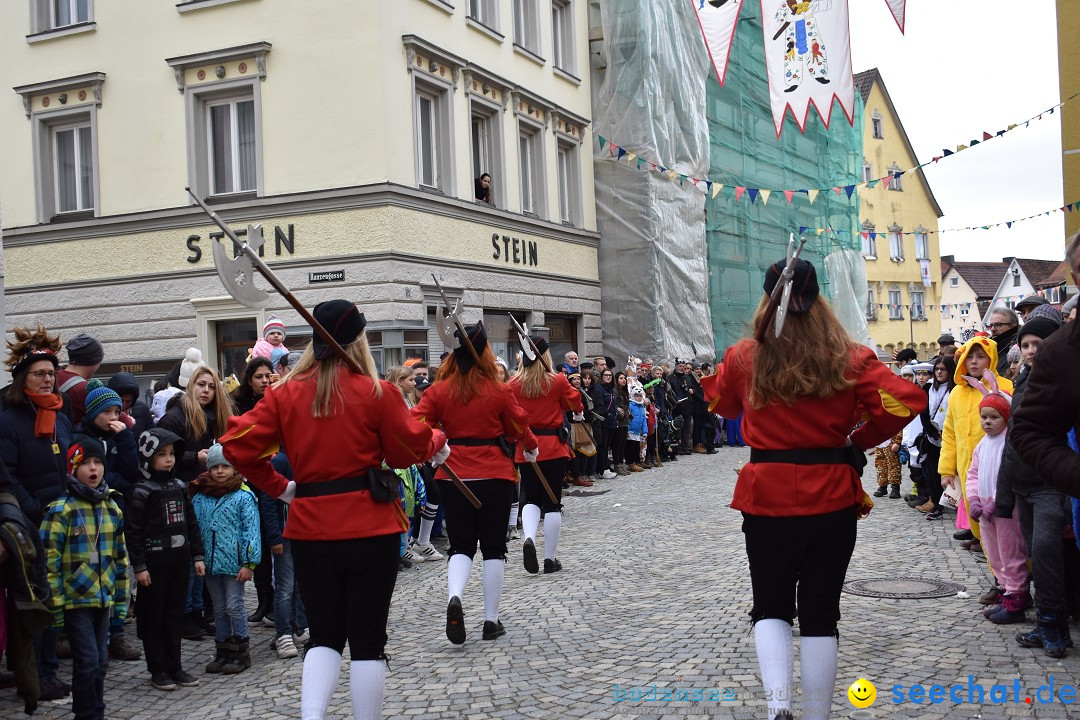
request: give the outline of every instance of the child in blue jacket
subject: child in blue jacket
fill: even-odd
[[[261,559],[261,544],[258,506],[254,495],[243,483],[243,479],[226,460],[219,444],[215,444],[208,449],[206,461],[208,470],[192,482],[193,504],[203,538],[206,570],[206,586],[213,600],[215,624],[216,655],[206,667],[206,673],[238,673],[251,666],[247,616],[244,607],[244,583],[252,579],[254,569]]]

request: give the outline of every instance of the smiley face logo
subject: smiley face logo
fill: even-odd
[[[876,701],[876,689],[874,685],[864,678],[860,678],[848,688],[848,696],[849,700],[854,707],[862,709],[870,706]]]

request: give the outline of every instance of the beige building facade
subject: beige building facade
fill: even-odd
[[[466,307],[466,320],[485,319],[496,353],[512,354],[509,313],[550,334],[553,350],[591,353],[600,350],[596,220],[592,178],[587,14],[584,0],[382,0],[376,1],[200,0],[122,5],[91,0],[18,0],[0,5],[0,77],[11,91],[0,107],[0,147],[8,326],[40,321],[63,336],[86,330],[106,344],[106,372],[122,368],[157,377],[196,344],[223,373],[235,372],[271,312],[282,318],[290,332],[286,345],[301,348],[311,331],[279,296],[264,310],[252,311],[228,298],[213,268],[211,244],[221,234],[186,195],[190,185],[238,232],[260,223],[266,260],[307,307],[336,296],[356,301],[367,316],[370,339],[383,369],[412,356],[436,361],[443,350],[432,320],[439,301],[431,273]],[[477,180],[490,174],[490,203],[477,200]]]

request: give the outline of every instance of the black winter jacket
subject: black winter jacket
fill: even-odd
[[[190,433],[181,400],[171,404],[166,414],[156,426],[170,431],[185,440],[185,450],[182,456],[177,457],[176,470],[176,476],[188,484],[206,470],[198,458],[199,451],[207,449],[214,443],[220,432],[216,427],[216,418],[213,412],[205,412],[207,429],[201,437],[194,437]]]
[[[1017,492],[1028,493],[1043,489],[1051,489],[1031,466],[1025,463],[1018,455],[1011,439],[1015,415],[1020,406],[1027,387],[1030,370],[1025,369],[1015,383],[1005,443],[997,483],[995,500],[996,506],[995,517],[1011,517],[1015,504],[1015,496]]]
[[[84,417],[75,430],[72,438],[76,441],[84,437],[89,437],[102,443],[106,451],[105,474],[104,478],[109,488],[119,491],[123,496],[120,506],[122,510],[129,499],[136,484],[143,479],[138,466],[138,453],[136,445],[136,437],[132,429],[126,429],[118,433],[103,431]]]
[[[144,479],[134,487],[130,503],[125,514],[125,532],[129,557],[133,571],[138,572],[147,569],[147,561],[178,553],[189,553],[193,561],[203,561],[204,549],[200,529],[187,489],[187,484],[176,478],[166,480]]]
[[[143,431],[153,426],[152,416],[149,406],[144,402],[138,399],[142,391],[132,373],[120,372],[109,378],[107,386],[121,396],[128,395],[134,395],[136,399],[127,413],[134,421],[133,433],[136,441]]]
[[[34,433],[35,419],[35,409],[28,403],[21,403],[0,413],[0,456],[15,484],[15,494],[22,510],[35,525],[39,525],[43,518],[45,507],[64,492],[66,475],[66,456],[72,437],[72,426],[70,420],[61,413],[56,414],[55,435],[58,452],[54,452],[52,438],[37,438]]]

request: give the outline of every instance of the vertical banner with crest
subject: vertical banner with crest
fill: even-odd
[[[693,4],[704,38],[707,49],[719,82],[723,86],[726,71],[726,67],[731,50],[738,17],[743,0],[689,0]]]
[[[853,122],[854,88],[851,60],[848,12],[848,0],[761,0],[763,30],[771,106],[777,137],[781,134],[785,113],[790,106],[800,131],[804,131],[811,105],[817,111],[825,126],[829,126],[835,97],[849,122]]]

